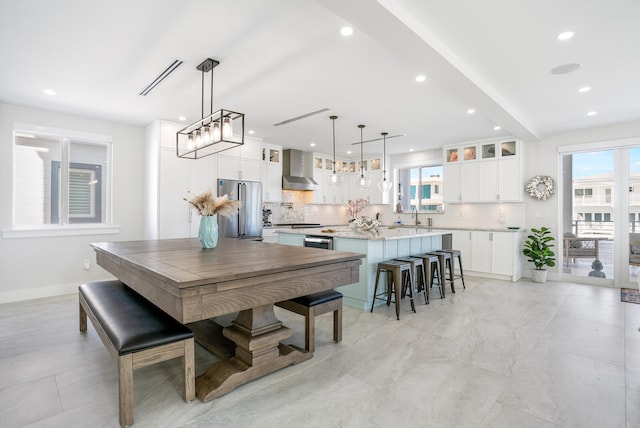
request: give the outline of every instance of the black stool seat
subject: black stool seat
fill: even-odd
[[[325,303],[334,300],[342,298],[343,296],[340,292],[333,290],[329,290],[320,292],[291,299],[290,300],[298,304],[310,307]]]
[[[122,355],[175,342],[194,337],[193,332],[118,280],[86,283],[79,286],[79,291],[104,330],[116,350]]]
[[[315,316],[331,312],[333,313],[333,340],[337,343],[342,341],[342,300],[343,296],[340,292],[333,290],[327,290],[275,303],[275,305],[282,308],[304,316],[305,318],[305,350],[309,352],[313,353],[315,348]]]

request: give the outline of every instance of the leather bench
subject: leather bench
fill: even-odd
[[[296,313],[305,316],[305,350],[309,352],[314,352],[315,346],[315,316],[324,314],[329,312],[333,312],[333,340],[339,343],[342,339],[342,302],[343,294],[334,290],[328,290],[276,303],[277,306]]]
[[[85,283],[79,286],[80,332],[87,332],[87,317],[91,320],[92,324],[111,355],[117,359],[119,376],[119,418],[121,427],[133,425],[133,370],[167,360],[180,357],[183,361],[183,399],[190,403],[195,397],[195,376],[194,335],[189,329],[180,323],[118,280]]]

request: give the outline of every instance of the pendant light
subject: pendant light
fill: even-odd
[[[381,192],[386,193],[391,189],[392,185],[391,181],[387,181],[386,172],[386,136],[389,134],[386,132],[382,132],[381,134],[383,137],[383,156],[382,161],[383,173],[382,180],[378,181],[377,186]]]
[[[358,182],[358,184],[361,189],[365,189],[369,187],[371,181],[369,178],[365,177],[364,171],[363,152],[363,129],[366,125],[358,125],[358,129],[360,127],[361,141],[360,143],[361,147],[360,174],[360,178]]]
[[[338,117],[334,115],[329,117],[332,121],[333,133],[333,169],[332,174],[327,176],[327,181],[328,185],[332,187],[336,187],[340,185],[343,181],[344,177],[341,171],[336,171],[336,157],[335,152],[336,154],[335,143],[335,121]]]
[[[182,158],[197,159],[224,151],[244,144],[244,114],[223,109],[213,112],[213,68],[219,65],[219,61],[208,58],[195,68],[201,72],[201,119],[178,131],[176,135],[176,146],[177,156]],[[210,96],[210,114],[204,117],[204,74],[211,71]]]

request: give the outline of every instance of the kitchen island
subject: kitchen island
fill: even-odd
[[[373,297],[377,264],[382,261],[399,257],[414,255],[443,248],[443,237],[451,233],[446,230],[436,230],[421,228],[399,227],[383,227],[375,231],[360,230],[346,226],[335,227],[298,229],[278,229],[278,243],[288,245],[303,246],[305,237],[310,235],[333,238],[333,250],[360,253],[366,255],[360,268],[359,281],[353,284],[336,288],[344,295],[342,304],[362,310],[369,310]]]

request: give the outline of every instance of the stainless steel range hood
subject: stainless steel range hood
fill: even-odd
[[[299,150],[289,149],[285,149],[283,152],[283,169],[282,190],[295,190],[312,191],[318,189],[318,183],[311,177],[311,164],[305,165],[303,152]]]

